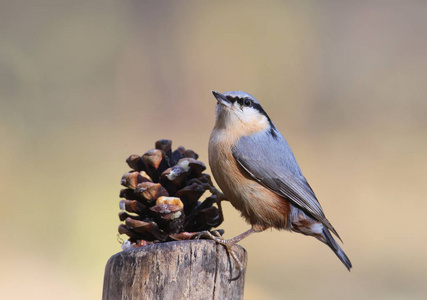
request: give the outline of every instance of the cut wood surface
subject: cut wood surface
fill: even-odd
[[[235,261],[229,255],[224,247],[211,240],[189,240],[183,241],[161,243],[120,252],[111,257],[106,266],[103,291],[103,300],[128,299],[237,299],[243,299],[245,272],[242,273],[240,279],[230,282],[229,279],[236,276],[238,272]],[[246,270],[247,252],[241,247],[237,245],[233,248]]]

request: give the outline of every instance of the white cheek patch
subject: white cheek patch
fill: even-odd
[[[244,120],[246,124],[247,123],[251,125],[254,125],[262,127],[267,126],[267,118],[257,110],[255,108],[249,107],[245,107],[244,109],[240,111],[241,115],[240,118]]]
[[[233,134],[237,139],[244,135],[249,135],[254,133],[263,131],[269,127],[269,123],[267,118],[256,109],[251,107],[244,107],[243,109],[239,106],[235,104],[230,108],[226,108],[222,107],[219,115],[217,115],[216,126],[218,128],[234,128],[229,134]]]

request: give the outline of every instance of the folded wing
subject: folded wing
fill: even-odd
[[[291,150],[283,136],[276,130],[273,135],[266,133],[259,133],[249,137],[243,137],[232,148],[232,152],[234,157],[241,166],[256,180],[275,193],[285,198],[312,218],[320,222],[331,231],[339,238],[338,234],[326,218],[320,205],[313,191],[305,178],[302,174],[300,169]]]

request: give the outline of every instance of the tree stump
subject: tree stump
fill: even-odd
[[[242,272],[241,276],[238,280],[229,282],[230,278],[235,277],[238,273],[234,259],[230,257],[224,247],[211,240],[189,240],[173,242],[161,243],[142,247],[132,250],[119,252],[110,258],[106,266],[103,290],[103,300],[130,299],[227,299],[243,299],[245,271]],[[247,254],[242,247],[235,245],[234,250],[246,270]]]

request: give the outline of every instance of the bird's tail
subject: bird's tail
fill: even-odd
[[[352,265],[349,259],[341,248],[334,239],[328,229],[324,227],[323,230],[322,235],[322,239],[318,238],[320,240],[329,246],[350,272]]]

